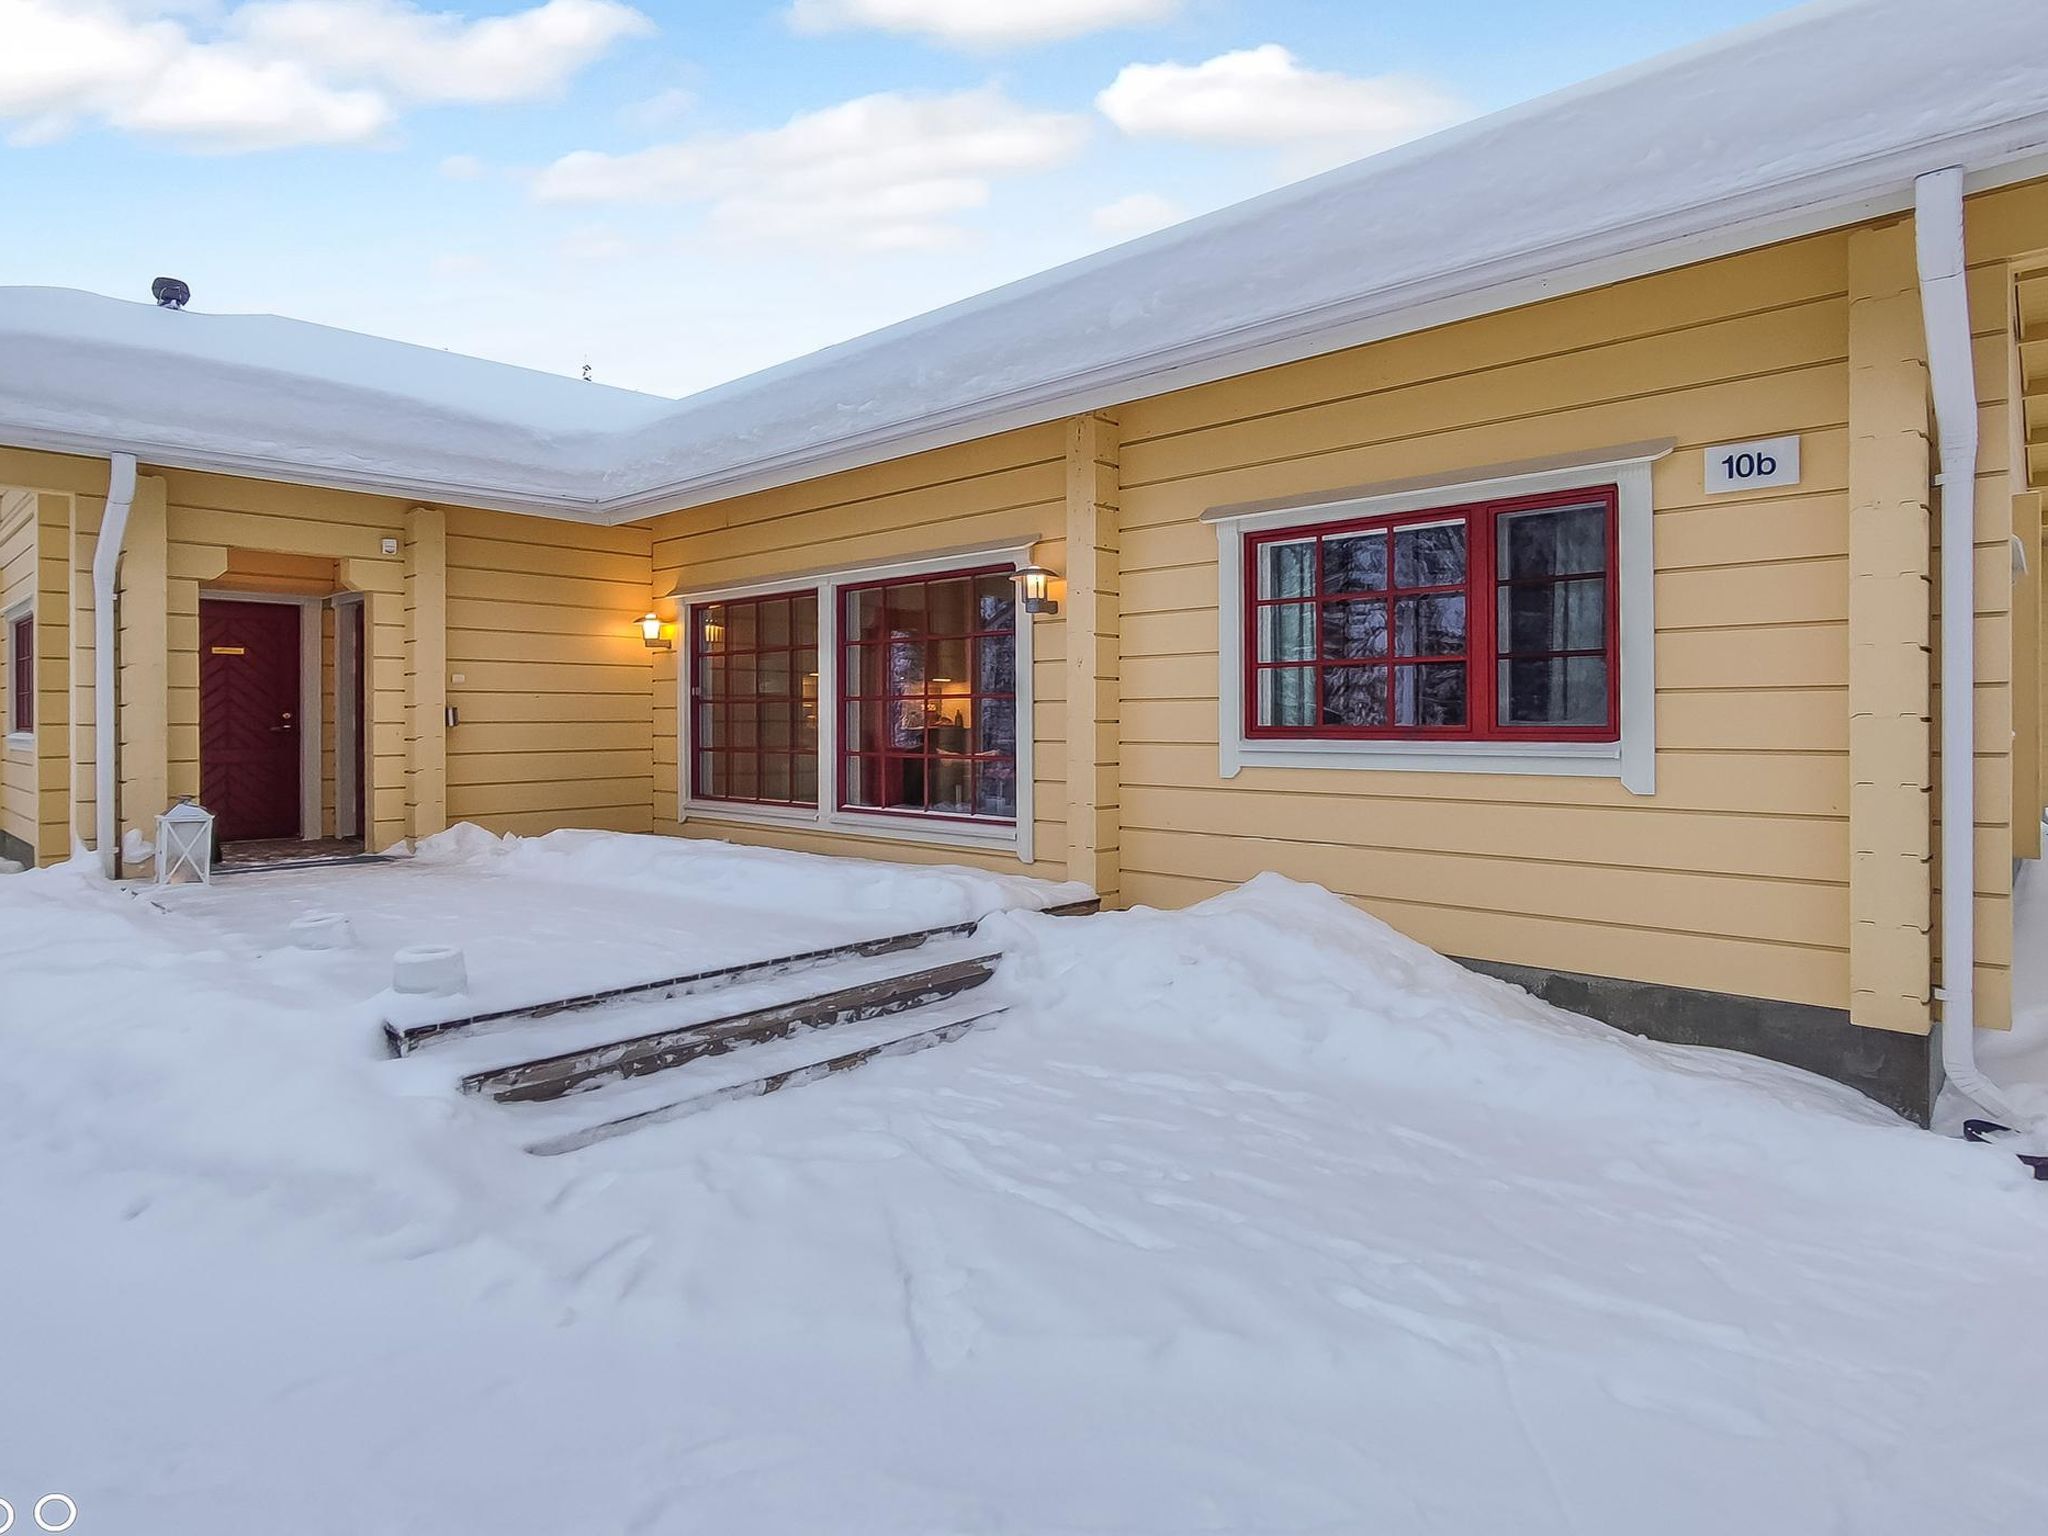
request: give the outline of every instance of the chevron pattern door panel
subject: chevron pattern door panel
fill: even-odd
[[[220,841],[301,835],[300,610],[294,605],[205,599],[200,614],[200,721],[201,803],[215,814]]]

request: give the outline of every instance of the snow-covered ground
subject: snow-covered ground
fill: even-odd
[[[1927,1135],[1819,1079],[1743,1058],[1654,1047],[1558,1012],[1429,954],[1324,893],[1269,877],[1190,911],[1071,920],[1008,912],[985,925],[1009,947],[1004,1020],[955,1044],[552,1159],[524,1157],[487,1127],[498,1108],[427,1091],[376,1053],[375,1002],[345,977],[325,996],[252,962],[296,895],[338,910],[373,875],[387,881],[357,928],[366,950],[420,916],[391,870],[246,878],[276,902],[168,912],[64,870],[0,879],[0,1499],[70,1494],[82,1536],[110,1533],[1070,1533],[2033,1533],[2048,1528],[2041,1276],[2048,1271],[2048,1192],[2002,1152]],[[676,898],[681,869],[614,871],[609,903],[589,875],[648,852],[599,838],[582,846],[441,849],[477,904],[441,914],[475,945],[500,921],[539,947],[615,938],[641,902]],[[889,911],[1034,904],[1021,887],[943,892],[961,878],[782,858],[757,867],[791,914],[839,911],[847,880]],[[735,894],[753,857],[726,850]]]
[[[325,872],[257,871],[149,892],[146,898],[178,919],[167,931],[186,933],[202,949],[217,980],[281,1008],[302,1007],[310,993],[334,1002],[368,1002],[387,1016],[436,1006],[387,996],[395,950],[425,943],[461,946],[471,985],[460,1012],[495,1010],[968,921],[1011,907],[1044,907],[1093,895],[1084,886],[997,875],[955,866],[932,868],[818,858],[703,840],[566,831],[535,839],[499,839],[467,823],[424,842],[413,859]],[[312,951],[294,944],[292,923],[320,912],[346,916],[355,943],[347,949]]]

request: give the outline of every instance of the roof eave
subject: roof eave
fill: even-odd
[[[1970,168],[1967,189],[1973,193],[2048,175],[2048,112],[2010,123],[1936,140],[1730,197],[1713,199],[1474,267],[1467,267],[1152,354],[750,463],[743,468],[672,480],[607,496],[569,496],[528,486],[476,484],[283,461],[272,456],[0,424],[0,443],[69,454],[135,453],[146,464],[614,525],[778,487],[1321,355],[1905,211],[1911,207],[1913,177],[1957,164]]]
[[[1912,207],[1914,177],[1955,164],[1971,167],[1966,186],[1971,194],[2048,175],[2048,113],[2018,123],[1932,142],[1743,195],[1707,201],[1675,212],[1376,293],[1351,303],[1297,313],[1170,352],[1160,353],[749,465],[741,471],[680,480],[605,500],[606,520],[621,522],[756,492],[1203,384],[1906,211]]]
[[[104,457],[113,452],[131,453],[146,466],[219,474],[325,489],[359,492],[439,505],[450,504],[492,511],[547,516],[597,524],[627,520],[608,516],[598,497],[564,496],[528,488],[476,484],[344,468],[112,434],[67,432],[0,422],[0,446],[75,456]]]

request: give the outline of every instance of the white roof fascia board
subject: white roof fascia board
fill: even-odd
[[[596,498],[562,498],[504,487],[473,486],[447,480],[428,480],[281,460],[258,455],[242,455],[162,443],[127,435],[71,433],[0,425],[0,446],[101,459],[114,452],[132,452],[145,469],[160,468],[219,474],[324,489],[358,492],[438,505],[456,505],[483,510],[553,517],[600,524],[631,520],[606,516],[605,505]]]

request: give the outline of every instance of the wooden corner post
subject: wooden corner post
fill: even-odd
[[[406,835],[418,839],[445,830],[447,823],[446,716],[447,695],[446,514],[440,508],[417,506],[407,510],[404,535],[406,719]]]
[[[1067,729],[1066,756],[1068,877],[1094,887],[1106,907],[1117,905],[1120,882],[1121,669],[1120,432],[1114,413],[1098,412],[1065,423]]]
[[[1850,834],[1850,1013],[1859,1025],[1917,1034],[1929,1031],[1932,964],[1932,623],[1929,393],[1911,221],[1904,221],[1850,232],[1848,249],[1849,479],[1848,575]]]

